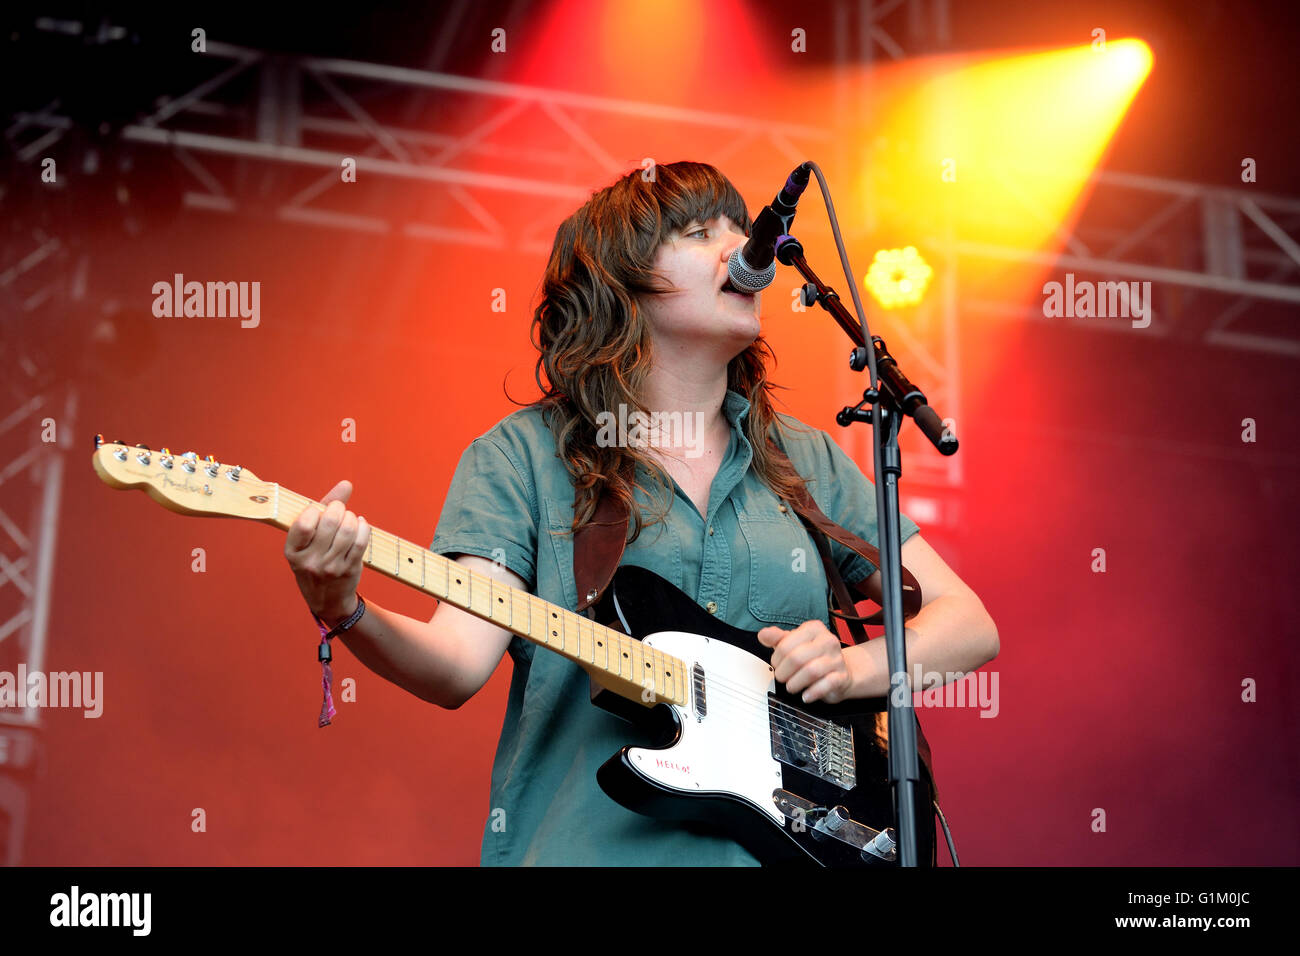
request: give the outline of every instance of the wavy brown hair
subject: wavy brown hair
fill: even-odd
[[[635,521],[633,541],[647,525],[635,500],[634,463],[644,466],[655,480],[656,492],[665,503],[648,524],[662,521],[672,503],[671,479],[658,462],[639,448],[603,447],[597,444],[598,414],[624,407],[647,412],[640,397],[653,360],[650,328],[637,304],[639,299],[672,291],[652,269],[658,247],[693,221],[703,224],[723,214],[749,232],[752,223],[742,197],[730,181],[713,166],[694,162],[679,162],[633,171],[594,195],[558,227],[529,336],[540,353],[535,370],[544,420],[555,436],[558,452],[574,480],[577,493],[573,531],[591,520],[602,489],[620,498]],[[728,364],[727,387],[746,397],[752,406],[743,426],[753,450],[753,468],[764,483],[781,498],[791,498],[803,481],[790,467],[772,456],[765,436],[783,428],[773,405],[767,370],[775,355],[761,336]]]

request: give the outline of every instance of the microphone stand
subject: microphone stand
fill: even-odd
[[[920,392],[904,375],[879,336],[871,336],[872,353],[868,351],[861,323],[852,317],[833,289],[825,285],[806,262],[800,242],[787,234],[777,238],[776,259],[797,269],[807,282],[803,290],[804,305],[818,304],[828,312],[855,344],[848,363],[856,373],[870,367],[881,383],[878,390],[871,381],[860,403],[842,409],[835,418],[842,427],[858,422],[872,425],[882,597],[891,692],[888,696],[888,756],[898,822],[900,865],[910,868],[918,865],[915,794],[920,777],[915,714],[907,681],[906,649],[902,616],[901,527],[897,482],[901,474],[901,459],[897,439],[903,415],[908,415],[942,454],[951,455],[957,450],[957,442]],[[869,402],[870,412],[862,411]]]

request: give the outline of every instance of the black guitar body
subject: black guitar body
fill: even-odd
[[[771,679],[771,649],[759,643],[754,633],[736,629],[710,615],[679,590],[651,571],[627,565],[620,567],[596,610],[597,619],[685,661],[694,673],[691,705],[643,707],[616,694],[593,688],[593,702],[621,716],[653,727],[657,748],[625,747],[601,767],[596,778],[604,791],[622,806],[654,817],[695,822],[733,838],[766,865],[897,866],[895,800],[889,778],[885,698],[806,704]],[[915,800],[920,865],[934,865],[935,833],[929,772],[923,765]]]

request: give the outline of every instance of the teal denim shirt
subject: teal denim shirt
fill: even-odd
[[[577,665],[517,637],[508,646],[514,669],[504,721],[494,763],[481,854],[482,865],[757,865],[755,858],[733,841],[680,824],[655,820],[622,808],[599,790],[595,770],[624,745],[650,746],[651,741],[626,722],[591,704],[588,677]],[[674,482],[674,499],[665,521],[647,527],[626,550],[621,562],[652,570],[731,625],[753,632],[772,624],[788,628],[816,618],[830,625],[828,583],[816,547],[792,509],[780,510],[780,502],[751,469],[752,449],[741,425],[751,408],[746,398],[728,390],[722,411],[732,427],[729,445],[712,485],[707,512],[704,516]],[[571,534],[574,488],[539,409],[532,406],[508,416],[468,446],[456,468],[430,550],[443,555],[465,553],[499,561],[523,579],[531,593],[572,610],[577,606]],[[825,431],[785,428],[780,441],[823,513],[870,542],[876,537],[874,486]],[[832,555],[846,581],[859,580],[876,569],[865,559],[832,541]],[[918,531],[914,521],[902,516],[902,541]],[[653,502],[638,491],[641,506],[658,511]]]

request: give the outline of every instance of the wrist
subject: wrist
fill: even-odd
[[[844,694],[844,698],[861,698],[865,696],[866,685],[865,662],[857,646],[841,648],[841,652],[849,678],[848,686]]]
[[[329,609],[327,613],[315,615],[318,621],[331,630],[349,618],[355,611],[359,602],[359,595],[355,593],[342,604]]]
[[[872,652],[872,641],[849,648],[845,648],[843,652],[851,680],[848,697],[862,699],[886,696],[888,689],[888,675],[882,673]]]

